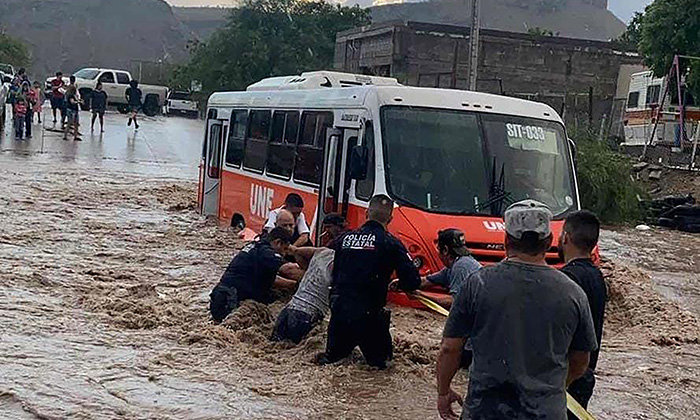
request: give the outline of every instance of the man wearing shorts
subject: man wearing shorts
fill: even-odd
[[[56,78],[51,81],[51,104],[53,115],[53,121],[55,125],[57,121],[57,110],[60,112],[62,124],[65,124],[65,113],[64,102],[65,98],[64,94],[65,84],[63,80],[63,73],[59,71],[56,74]]]
[[[126,97],[130,114],[129,119],[127,125],[130,126],[133,122],[136,130],[140,129],[137,120],[137,115],[142,105],[142,91],[138,87],[138,81],[133,80],[130,83],[130,87],[126,91]]]
[[[77,89],[74,85],[68,87],[66,94],[66,112],[67,122],[64,133],[64,140],[68,140],[68,136],[73,129],[74,141],[81,141],[78,130],[79,124],[79,110],[80,100],[78,96]]]
[[[105,91],[104,93],[103,87],[101,82],[98,82],[95,91],[93,91],[91,98],[92,119],[91,124],[91,131],[94,131],[95,120],[99,117],[100,127],[102,133],[104,133],[104,116],[107,104],[107,95]]]

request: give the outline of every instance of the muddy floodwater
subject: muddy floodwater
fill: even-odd
[[[0,419],[436,419],[434,373],[436,355],[444,319],[430,312],[393,308],[393,331],[397,356],[390,369],[381,373],[365,366],[358,355],[340,366],[318,367],[313,361],[325,344],[325,324],[297,347],[267,341],[285,297],[269,307],[247,303],[221,327],[208,323],[208,294],[241,244],[229,231],[195,214],[196,168],[199,138],[183,139],[157,135],[161,131],[197,133],[201,122],[157,119],[150,130],[146,122],[133,149],[144,153],[125,156],[129,135],[118,116],[112,116],[115,133],[102,140],[110,158],[100,158],[99,145],[87,139],[68,160],[58,139],[47,137],[52,153],[42,153],[27,145],[21,154],[9,139],[3,137],[0,163]],[[625,229],[605,232],[602,243],[604,266],[611,291],[609,315],[591,412],[599,419],[700,419],[700,239],[696,236],[662,231],[640,232]],[[466,373],[459,373],[458,387],[465,390]]]

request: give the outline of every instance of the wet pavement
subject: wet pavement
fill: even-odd
[[[74,162],[95,167],[139,172],[148,171],[176,177],[196,179],[204,127],[204,121],[177,117],[168,117],[162,116],[152,117],[140,116],[140,130],[126,126],[127,116],[109,110],[105,117],[105,133],[100,133],[98,121],[94,132],[90,130],[91,113],[87,112],[80,112],[82,141],[63,140],[60,124],[53,124],[50,108],[45,108],[43,124],[37,124],[35,119],[33,138],[20,141],[15,140],[11,128],[11,120],[8,115],[6,127],[0,138],[0,157],[10,155],[14,159],[24,157],[36,162]]]
[[[395,308],[392,322],[397,356],[389,371],[375,372],[362,364],[358,355],[340,366],[317,367],[313,359],[324,347],[325,323],[297,347],[267,341],[282,301],[267,307],[250,305],[226,326],[211,326],[207,317],[208,293],[241,243],[229,232],[195,213],[196,174],[204,123],[181,118],[145,118],[138,133],[127,127],[123,115],[108,113],[105,136],[91,136],[83,125],[83,142],[64,142],[61,134],[48,130],[29,141],[18,142],[6,134],[0,137],[0,240],[0,419],[436,419],[434,378],[435,360],[444,319],[431,313]],[[693,316],[685,327],[667,329],[680,309],[698,316],[700,244],[696,236],[658,230],[642,233],[627,228],[603,233],[602,254],[616,262],[618,275],[633,294],[613,297],[591,410],[600,419],[700,419],[700,345],[692,342]],[[457,389],[465,390],[466,374],[459,373]],[[657,332],[668,340],[656,345]]]

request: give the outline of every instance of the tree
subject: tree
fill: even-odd
[[[538,36],[546,36],[551,37],[555,36],[555,34],[551,29],[547,29],[538,27],[533,27],[535,28],[529,28],[528,30],[528,34]],[[556,35],[559,36],[558,32]]]
[[[648,6],[643,14],[635,16],[627,34],[630,40],[637,43],[639,51],[644,57],[646,63],[652,70],[657,77],[665,76],[672,65],[675,55],[700,56],[700,0],[656,0]],[[700,60],[684,60],[681,63],[683,74],[688,77],[688,84],[697,97],[700,93]]]
[[[612,41],[619,44],[626,49],[631,50],[638,50],[639,46],[640,36],[640,25],[643,14],[639,12],[636,12],[627,27],[626,31],[619,37]]]
[[[242,90],[247,86],[266,77],[298,74],[304,71],[325,69],[330,67],[334,58],[336,32],[370,23],[368,11],[355,7],[349,8],[319,0],[248,0],[242,6],[233,10],[228,17],[225,27],[217,31],[206,43],[194,43],[190,45],[191,57],[189,63],[178,68],[174,74],[175,84],[187,88],[191,80],[200,80],[205,93],[221,90]]]
[[[5,34],[0,33],[0,63],[10,64],[16,67],[29,65],[30,61],[30,54],[25,44],[20,41]]]

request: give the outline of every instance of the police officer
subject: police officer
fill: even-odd
[[[392,219],[394,203],[390,198],[384,195],[377,195],[370,201],[367,213],[368,221],[358,230],[349,232],[340,237],[334,244],[335,254],[331,286],[331,314],[325,355],[320,359],[320,363],[334,363],[350,355],[358,344],[368,365],[383,369],[393,353],[392,340],[389,329],[390,323],[390,314],[385,308],[388,287],[392,274],[395,270],[399,276],[398,288],[407,291],[415,291],[421,284],[420,276],[406,249],[399,240],[386,231]]]
[[[272,286],[293,289],[304,273],[296,264],[286,263],[283,256],[290,251],[291,234],[283,228],[275,228],[268,234],[263,236],[260,241],[248,244],[235,256],[227,268],[219,283],[210,294],[210,312],[216,324],[222,321],[245,300],[250,299],[263,303],[268,303],[272,302],[271,290]]]

